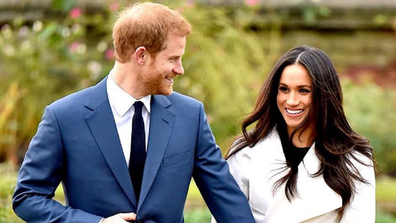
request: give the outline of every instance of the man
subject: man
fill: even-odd
[[[172,223],[183,222],[183,210],[190,181],[192,176],[211,212],[218,222],[254,222],[247,200],[230,174],[227,164],[222,158],[206,119],[202,103],[173,91],[172,86],[175,77],[184,73],[181,59],[184,53],[187,35],[191,32],[191,26],[181,15],[163,5],[152,3],[139,3],[123,11],[114,25],[113,34],[116,60],[113,68],[109,75],[97,85],[66,97],[53,103],[46,108],[37,132],[31,142],[18,176],[17,186],[13,198],[13,207],[16,213],[27,222],[88,222],[101,223],[121,222]],[[56,189],[62,181],[67,202],[65,206],[52,199]]]

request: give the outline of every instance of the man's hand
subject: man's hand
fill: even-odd
[[[136,214],[132,212],[128,213],[120,213],[104,219],[101,223],[123,223],[128,222],[134,220],[136,220]]]

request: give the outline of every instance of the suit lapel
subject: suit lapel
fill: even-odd
[[[155,178],[160,166],[162,162],[163,157],[170,138],[174,121],[175,114],[166,109],[172,105],[165,96],[158,95],[154,95],[152,99],[151,106],[150,125],[147,154],[146,163],[144,171],[143,178],[141,193],[138,207],[140,207],[146,197]]]
[[[109,166],[115,177],[134,206],[136,207],[136,199],[134,195],[128,169],[122,149],[113,116],[108,100],[106,88],[106,83],[107,77],[97,85],[93,87],[92,92],[85,106],[93,111],[86,116],[86,121],[91,131]]]

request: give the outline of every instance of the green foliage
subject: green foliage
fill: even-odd
[[[396,93],[394,89],[385,89],[378,86],[370,80],[366,80],[363,84],[357,85],[352,82],[347,80],[343,80],[344,105],[345,111],[353,129],[360,134],[368,138],[374,149],[375,155],[381,172],[386,174],[395,173],[396,159],[396,138],[394,135],[396,131],[396,117],[394,113],[396,104]]]
[[[239,133],[238,124],[247,113],[251,111],[260,87],[274,62],[274,58],[279,55],[279,37],[275,28],[273,32],[265,33],[255,33],[246,30],[245,25],[238,23],[240,17],[236,16],[233,20],[228,16],[231,12],[224,8],[218,8],[197,6],[183,9],[183,13],[193,25],[194,31],[189,40],[184,58],[185,75],[175,83],[175,89],[181,92],[195,97],[204,102],[212,129],[220,144],[229,137]],[[247,17],[255,12],[246,8],[243,15]],[[226,144],[222,144],[224,150],[228,149]],[[242,17],[242,13],[237,14]]]
[[[18,18],[11,24],[1,26],[0,41],[0,76],[1,80],[0,97],[0,143],[0,162],[6,160],[13,160],[20,148],[26,148],[27,144],[35,132],[45,106],[51,102],[71,92],[93,84],[108,72],[111,65],[112,46],[109,35],[94,42],[89,38],[96,31],[89,28],[91,24],[106,23],[108,18],[105,14],[88,19],[78,14],[68,17],[61,21],[35,21],[32,26],[26,25],[22,18]],[[108,27],[104,25],[99,28]],[[96,35],[101,32],[98,30]]]
[[[104,11],[90,14],[83,8],[75,7],[75,1],[58,0],[53,2],[55,8],[65,15],[63,19],[51,21],[34,21],[32,25],[27,25],[23,18],[17,17],[13,23],[0,26],[0,79],[0,148],[0,162],[7,160],[17,161],[18,152],[23,152],[36,130],[45,106],[62,96],[94,84],[107,74],[113,63],[111,31],[115,13],[119,8],[130,3],[126,1],[108,3]],[[237,8],[207,7],[188,1],[164,1],[179,11],[192,23],[193,33],[188,39],[186,53],[183,59],[186,74],[176,79],[174,87],[176,91],[195,97],[204,103],[212,129],[223,151],[228,149],[232,137],[240,133],[239,123],[253,108],[259,88],[275,62],[281,54],[280,27],[275,21],[265,32],[251,31],[248,26],[257,18],[257,8],[245,6]],[[359,86],[347,81],[344,85],[345,109],[353,127],[359,133],[369,138],[374,147],[380,168],[383,173],[395,173],[396,159],[396,139],[392,134],[396,128],[394,112],[395,91],[382,89],[369,82]],[[314,15],[326,16],[330,13],[324,8],[315,11]]]
[[[77,0],[66,0],[68,1],[62,0],[54,0],[52,4],[53,9],[59,10],[59,11],[63,12],[67,12],[73,8],[77,3]]]
[[[0,166],[0,174],[1,178],[0,183],[0,198],[2,199],[6,199],[10,197],[14,190],[14,188],[16,181],[16,172],[13,167],[13,166],[8,163],[1,163]]]
[[[211,220],[211,216],[209,211],[205,209],[192,209],[194,210],[190,210],[186,211],[184,216],[185,220],[186,223],[195,223],[210,222]]]
[[[0,134],[5,137],[0,140],[0,161],[14,156],[20,148],[26,148],[27,144],[35,132],[45,106],[60,97],[93,84],[106,75],[113,63],[111,37],[112,20],[115,16],[116,7],[109,5],[109,9],[105,13],[85,14],[83,9],[73,8],[65,19],[57,21],[35,21],[32,26],[27,26],[21,18],[16,19],[14,23],[1,27],[0,42],[0,67],[1,71],[0,107],[4,122],[0,126]],[[255,11],[244,7],[232,21],[227,15],[231,13],[226,8],[206,7],[180,2],[175,7],[189,19],[193,26],[194,32],[189,39],[184,59],[185,75],[176,81],[175,90],[192,96],[204,102],[213,131],[220,144],[228,137],[237,134],[238,122],[252,107],[259,88],[273,61],[279,53],[279,38],[275,31],[268,34],[263,34],[248,32],[244,24],[237,22],[239,17],[251,18]],[[56,1],[63,10],[72,6],[63,5],[62,1]],[[8,106],[8,112],[3,109]]]
[[[307,5],[309,6],[304,7],[301,9],[304,21],[309,24],[312,24],[318,20],[323,17],[327,17],[331,14],[331,10],[327,7],[323,6],[319,7],[315,6],[311,6]]]
[[[6,206],[0,203],[0,223],[22,223],[23,221],[16,216],[13,211],[11,207],[10,206]],[[0,202],[3,202],[1,199]]]
[[[11,164],[7,163],[1,163],[0,166],[0,223],[17,223],[24,222],[15,216],[15,215],[12,209],[11,204],[11,197],[14,190],[16,179],[16,173],[14,168]]]
[[[376,197],[377,201],[381,202],[396,201],[396,190],[395,192],[396,184],[396,178],[382,177],[377,179],[376,188]]]
[[[378,210],[377,209],[376,218],[376,223],[392,223],[396,222],[396,217],[391,215],[391,214],[383,212],[384,211]]]

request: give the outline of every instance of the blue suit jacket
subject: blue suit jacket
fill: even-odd
[[[136,212],[138,219],[148,223],[172,223],[183,222],[183,211],[191,177],[193,177],[211,212],[219,222],[254,222],[247,200],[230,174],[228,166],[222,157],[206,119],[202,103],[175,92],[169,96],[154,95],[152,99],[147,157],[139,203],[136,200],[107,95],[106,78],[97,85],[70,95],[47,106],[37,132],[31,142],[18,175],[17,185],[13,197],[13,207],[16,213],[27,222],[76,222],[90,222],[97,223],[102,217],[106,217],[122,212]],[[66,206],[52,199],[56,189],[62,181],[66,199]]]

